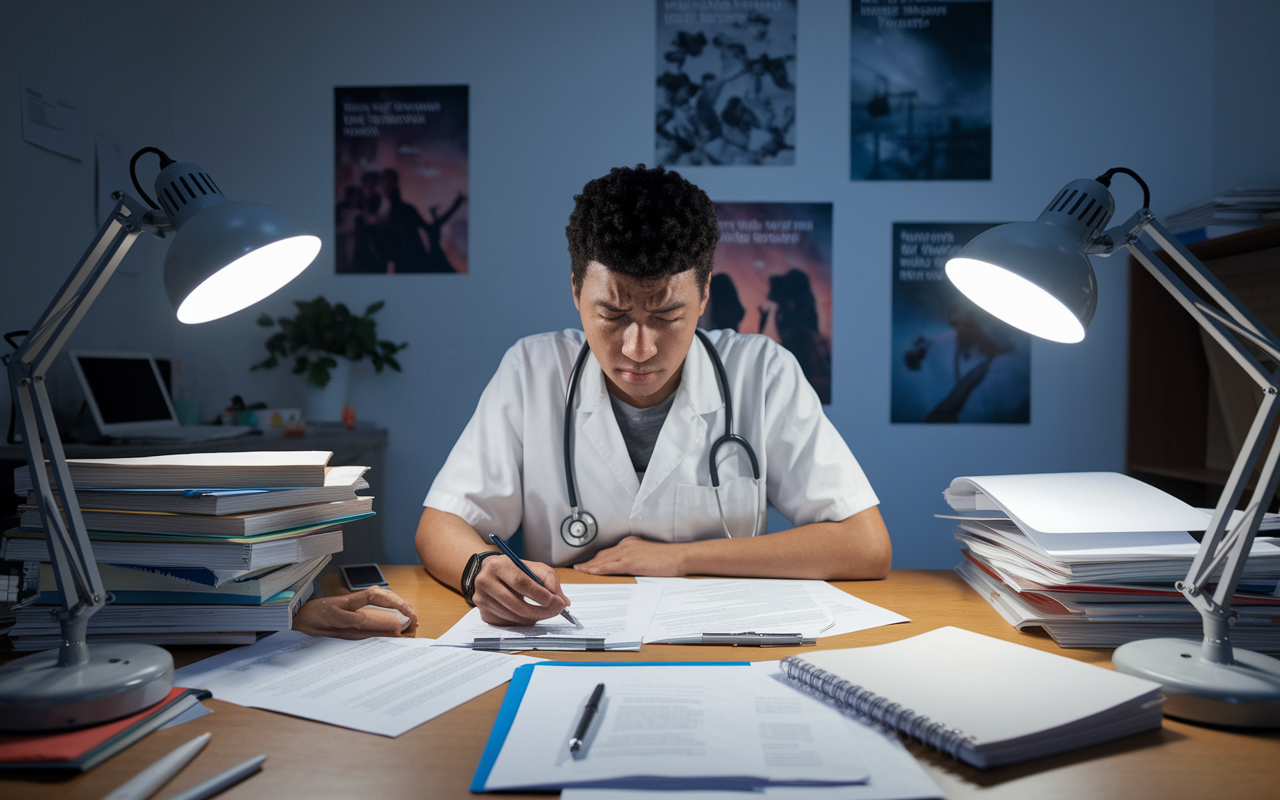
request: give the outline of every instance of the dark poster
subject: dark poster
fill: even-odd
[[[656,161],[663,165],[791,165],[795,163],[796,55],[796,0],[656,0],[657,25],[656,82]]]
[[[991,143],[992,3],[988,0],[923,3],[888,0],[853,0],[851,50],[851,178],[855,180],[991,180]]]
[[[707,330],[730,328],[741,333],[764,333],[792,352],[823,403],[831,402],[832,268],[832,205],[828,203],[715,203],[721,233],[710,288],[710,299],[699,325]]]
[[[944,269],[946,260],[977,234],[994,225],[976,223],[895,223],[893,227],[893,277],[891,399],[891,423],[1028,423],[1030,419],[1030,336],[1000,321],[971,303],[947,279]]]
[[[407,86],[403,87],[335,87],[336,272],[340,274],[463,273],[468,271],[467,239],[468,151],[468,86]]]

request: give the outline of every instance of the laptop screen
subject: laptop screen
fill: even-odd
[[[140,354],[77,353],[72,355],[88,401],[96,408],[105,434],[112,426],[150,423],[165,425],[176,425],[176,419],[152,357]]]

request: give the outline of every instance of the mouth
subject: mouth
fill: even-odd
[[[618,368],[617,373],[622,380],[632,383],[648,383],[656,379],[660,372],[652,370],[631,370],[624,368]]]

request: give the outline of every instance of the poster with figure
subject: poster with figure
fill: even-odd
[[[698,325],[709,330],[728,328],[743,333],[764,333],[791,351],[824,404],[831,403],[832,270],[832,203],[715,203],[720,232],[706,310]]]
[[[891,423],[1030,423],[1030,336],[981,310],[957,290],[945,275],[945,261],[975,236],[995,224],[969,223],[894,223],[893,228]]]
[[[789,165],[795,164],[796,60],[797,0],[655,0],[657,13],[656,94],[656,162],[662,165]]]
[[[467,273],[468,269],[468,86],[338,87],[334,89],[335,131],[335,216],[336,270],[337,274]]]
[[[992,80],[992,0],[950,0],[946,2],[910,2],[895,0],[852,0],[851,73],[851,179],[856,180],[991,180]]]

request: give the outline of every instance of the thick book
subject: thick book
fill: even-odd
[[[798,686],[822,696],[848,712],[905,733],[980,769],[1020,762],[1116,739],[1161,726],[1163,699],[1160,684],[953,627],[946,627],[893,643],[849,649],[821,651],[782,660],[784,673]]]
[[[326,465],[333,453],[326,451],[251,451],[164,455],[132,458],[67,459],[72,484],[76,489],[183,488],[191,487],[224,488],[322,487],[326,485]],[[14,472],[14,492],[21,495],[34,489],[29,465],[23,465]]]
[[[121,511],[162,512],[198,515],[216,515],[242,514],[266,510],[353,499],[356,491],[368,489],[369,485],[362,475],[369,468],[362,466],[327,467],[325,486],[294,488],[239,488],[231,489],[189,488],[159,489],[152,488],[104,490],[100,489],[82,489],[75,492],[81,508]],[[37,502],[35,492],[28,492],[27,503],[33,505]]]
[[[75,730],[32,734],[0,734],[0,769],[32,769],[86,771],[130,746],[148,734],[181,715],[200,701],[211,696],[206,690],[175,688],[163,700],[137,713],[114,721]]]
[[[96,562],[140,566],[204,568],[210,570],[254,570],[302,561],[343,551],[342,529],[324,526],[313,530],[285,536],[256,537],[252,540],[231,540],[200,537],[172,537],[138,534],[116,536],[89,532]],[[43,532],[7,531],[0,547],[0,558],[11,561],[51,561]]]
[[[227,537],[248,537],[294,529],[300,527],[371,515],[373,497],[353,497],[346,500],[244,514],[217,516],[135,511],[122,511],[81,508],[85,528],[96,531]],[[20,526],[31,528],[42,528],[40,510],[23,505]]]
[[[272,569],[267,572],[228,582],[215,587],[174,575],[162,569],[106,564],[98,565],[105,590],[114,594],[114,603],[129,604],[217,604],[260,605],[292,587],[297,581],[322,569],[332,557],[326,555],[315,559]],[[41,605],[62,605],[62,594],[58,588],[51,564],[41,564],[39,594],[35,602]]]

